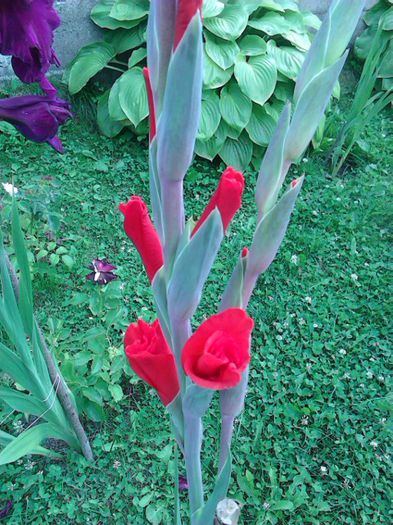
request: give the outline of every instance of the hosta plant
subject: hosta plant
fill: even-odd
[[[227,230],[241,204],[245,181],[242,173],[229,166],[224,172],[199,221],[185,220],[183,182],[192,159],[200,118],[202,98],[203,50],[201,14],[202,0],[170,0],[152,0],[148,26],[148,68],[144,69],[150,113],[149,154],[152,221],[146,203],[138,196],[132,196],[128,202],[120,205],[126,233],[139,252],[152,288],[157,318],[151,325],[142,319],[133,321],[125,333],[124,343],[126,356],[135,373],[156,390],[169,415],[174,436],[186,467],[190,511],[186,523],[193,525],[213,525],[216,515],[223,523],[236,525],[240,514],[235,502],[226,498],[231,474],[231,445],[234,422],[242,410],[246,394],[251,356],[251,338],[254,322],[247,313],[248,304],[259,277],[272,263],[283,239],[297,198],[302,187],[303,176],[283,185],[292,163],[300,158],[313,136],[328,103],[347,55],[345,51],[363,8],[364,1],[333,0],[325,20],[316,36],[299,73],[294,92],[293,106],[287,103],[281,113],[264,157],[256,185],[255,198],[258,211],[254,235],[250,247],[242,250],[221,298],[211,305],[211,315],[197,327],[192,321],[202,297],[204,286]],[[206,498],[202,468],[203,419],[215,394],[219,395],[221,432],[216,474],[211,493]],[[177,474],[173,522],[181,524],[178,478]]]
[[[292,98],[294,83],[310,43],[309,30],[319,28],[319,19],[310,13],[302,13],[295,0],[231,0],[224,2],[217,0],[204,0],[203,5],[203,55],[204,59],[202,108],[196,144],[196,154],[211,160],[218,156],[227,164],[231,164],[240,169],[248,165],[252,158],[260,160],[271,136],[285,102]],[[98,0],[91,13],[92,20],[104,30],[104,40],[83,47],[71,64],[66,75],[70,92],[74,94],[80,91],[93,76],[104,68],[115,70],[118,77],[112,87],[99,97],[97,116],[100,129],[108,136],[116,136],[126,125],[138,134],[147,134],[148,103],[145,90],[142,69],[146,61],[146,29],[149,0]]]
[[[393,0],[379,0],[374,6],[365,13],[364,20],[367,26],[366,28],[356,40],[355,45],[355,53],[358,58],[365,61],[368,56],[377,32],[381,32],[381,45],[378,69],[376,75],[378,79],[378,84],[377,86],[379,90],[388,91],[393,89]]]

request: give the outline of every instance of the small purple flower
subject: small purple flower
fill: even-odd
[[[0,510],[0,519],[7,517],[13,508],[13,502],[10,500],[9,499],[6,503],[6,504],[3,509]]]
[[[111,281],[117,279],[117,275],[112,272],[118,268],[111,264],[106,260],[94,259],[88,268],[94,271],[86,276],[86,278],[96,284],[105,285]]]
[[[179,476],[179,489],[180,491],[184,491],[188,490],[189,487],[187,478],[184,476]]]
[[[38,82],[42,81],[51,64],[59,65],[59,61],[52,47],[54,30],[60,25],[60,19],[53,5],[55,0],[0,0],[0,54],[12,56],[12,66],[17,76],[25,83]]]
[[[10,123],[28,139],[37,142],[47,142],[59,153],[63,153],[63,147],[61,141],[57,136],[58,128],[72,117],[69,103],[57,97],[44,95],[28,95],[9,98],[0,100],[0,119]]]

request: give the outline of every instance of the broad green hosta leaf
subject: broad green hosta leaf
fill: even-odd
[[[206,31],[205,34],[205,49],[206,53],[211,59],[214,62],[222,69],[225,70],[234,65],[235,59],[238,54],[240,50],[238,45],[234,42],[222,39]]]
[[[234,128],[226,123],[222,118],[220,125],[217,131],[217,134],[222,134],[225,138],[229,137],[235,140],[238,139],[241,134],[243,130],[238,128]]]
[[[268,144],[273,133],[276,125],[276,121],[266,112],[264,108],[258,105],[254,105],[251,116],[246,128],[251,140],[255,143],[259,145],[265,146]]]
[[[99,98],[97,106],[97,122],[100,130],[106,137],[112,138],[119,134],[124,127],[122,123],[115,120],[110,117],[109,113],[108,104],[109,100],[110,90],[108,90]]]
[[[233,73],[233,66],[225,70],[219,67],[216,63],[212,61],[204,50],[204,58],[203,62],[204,68],[204,77],[203,75],[204,88],[209,89],[216,89],[226,84],[230,79]]]
[[[198,156],[205,158],[211,161],[217,156],[223,145],[226,139],[222,137],[217,137],[216,135],[206,141],[197,140],[195,146],[195,151]]]
[[[294,31],[288,31],[282,35],[284,38],[293,44],[299,49],[303,51],[307,51],[310,47],[311,43],[309,36],[305,33],[304,34],[298,33]]]
[[[118,20],[109,15],[114,4],[115,0],[99,0],[97,4],[93,8],[90,16],[94,23],[100,27],[108,29],[116,29],[121,28],[130,29],[139,25],[141,19],[133,20]]]
[[[204,0],[203,2],[203,6],[202,13],[203,19],[206,19],[218,16],[223,10],[225,6],[225,3],[219,0]]]
[[[275,97],[279,100],[284,102],[284,103],[292,99],[293,94],[294,90],[294,84],[289,82],[278,82],[275,89],[274,94]]]
[[[251,57],[248,62],[240,60],[236,62],[234,72],[235,76],[242,91],[253,101],[262,105],[268,100],[273,93],[277,80],[277,69],[274,63],[269,57],[263,55],[261,56]]]
[[[108,100],[108,108],[109,114],[112,120],[120,122],[124,125],[128,123],[128,118],[121,106],[119,97],[120,93],[120,79],[123,77],[119,77],[115,82],[110,90]]]
[[[149,10],[149,0],[115,0],[110,12],[111,17],[121,21],[125,20],[126,21],[136,20],[140,19],[148,14]]]
[[[315,30],[319,29],[321,25],[321,19],[316,15],[310,12],[304,12],[303,15],[304,25]]]
[[[115,48],[111,45],[105,42],[97,42],[88,45],[82,48],[74,60],[69,73],[69,90],[72,95],[78,92],[86,85],[89,80],[106,66],[110,60],[114,58],[116,54]]]
[[[135,67],[122,75],[119,80],[119,99],[120,105],[127,117],[134,126],[138,126],[139,123],[148,116],[149,111],[148,106],[147,93],[143,73],[141,68]]]
[[[241,90],[235,82],[231,82],[221,90],[219,104],[219,108],[222,116],[226,123],[233,128],[243,130],[249,121],[251,116],[252,108],[252,102]]]
[[[238,38],[243,32],[247,26],[248,16],[247,11],[239,4],[234,5],[227,5],[221,13],[217,17],[209,18],[204,21],[204,26],[212,33],[221,38],[232,41]]]
[[[269,40],[267,47],[267,53],[273,60],[276,65],[278,71],[292,80],[296,80],[298,74],[304,59],[304,54],[298,50],[287,46],[277,47],[276,43],[272,40]]]
[[[250,56],[256,56],[261,55],[266,53],[267,49],[267,45],[264,39],[257,35],[247,35],[241,39],[239,43],[240,50],[243,55]]]
[[[199,126],[197,138],[204,141],[210,139],[215,133],[220,123],[221,117],[219,106],[219,97],[215,92],[211,91],[204,91],[202,97],[201,116],[201,120]]]
[[[146,41],[146,27],[144,24],[140,24],[140,25],[132,29],[118,29],[109,33],[105,34],[105,41],[112,45],[116,49],[116,54],[120,54],[126,51],[136,48]]]
[[[128,67],[131,68],[138,64],[139,63],[146,58],[147,54],[147,52],[146,48],[139,48],[132,52],[128,61]]]
[[[253,28],[263,32],[269,35],[269,36],[280,35],[289,31],[293,28],[290,23],[282,14],[272,12],[268,12],[261,17],[249,20],[248,25]]]
[[[226,165],[230,165],[239,170],[244,170],[249,164],[251,160],[253,152],[253,146],[245,131],[236,140],[229,138],[227,138],[219,153],[220,157]]]
[[[170,315],[177,320],[188,319],[192,317],[200,301],[203,287],[213,264],[224,235],[222,221],[219,211],[215,209],[176,259],[171,279],[168,285],[168,304],[171,309]]]

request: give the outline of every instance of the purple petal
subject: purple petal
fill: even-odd
[[[110,272],[117,269],[117,267],[108,262],[105,258],[104,260],[95,259],[93,261],[93,266],[100,272]]]
[[[48,70],[51,64],[57,64],[58,60],[52,47],[54,30],[60,25],[60,19],[53,6],[55,0],[0,0],[0,54],[12,56],[12,66],[17,76],[25,83],[39,82]]]
[[[14,125],[27,139],[37,142],[49,142],[57,151],[62,152],[62,145],[60,140],[56,137],[59,127],[72,117],[70,110],[69,103],[59,98],[50,96],[29,95],[0,100],[0,120],[4,120]]]
[[[184,476],[179,476],[179,490],[182,491],[188,490],[189,487],[187,478]]]
[[[13,502],[10,500],[9,499],[3,509],[0,510],[0,519],[2,519],[8,516],[8,515],[11,511],[13,508]]]

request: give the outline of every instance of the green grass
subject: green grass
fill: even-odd
[[[237,422],[233,450],[234,467],[230,495],[244,504],[241,523],[253,525],[272,524],[350,524],[386,525],[389,521],[389,414],[393,405],[389,392],[389,316],[391,312],[388,266],[391,185],[390,180],[393,149],[393,124],[386,112],[367,131],[368,157],[361,156],[341,177],[331,178],[323,153],[310,152],[307,160],[291,171],[294,176],[305,171],[306,180],[287,235],[275,262],[261,279],[248,309],[255,322],[251,379],[246,409]],[[54,194],[49,208],[62,216],[62,225],[53,242],[39,218],[31,225],[28,212],[24,212],[29,248],[34,259],[42,248],[50,252],[34,265],[36,310],[57,356],[81,356],[85,331],[97,327],[104,330],[106,345],[88,350],[117,357],[123,367],[122,330],[139,316],[149,320],[154,317],[150,291],[138,255],[124,235],[118,203],[137,193],[148,199],[147,148],[127,135],[111,141],[96,134],[78,120],[67,125],[62,134],[67,153],[60,157],[47,147],[28,143],[17,136],[0,135],[1,159],[0,182],[11,181],[25,194],[26,210],[42,192]],[[119,403],[102,393],[106,421],[87,424],[97,460],[91,466],[74,452],[66,451],[64,461],[50,461],[34,456],[0,468],[0,502],[13,499],[15,509],[5,522],[9,524],[170,524],[173,508],[173,453],[168,423],[154,394],[131,374],[115,373],[125,395]],[[247,190],[243,207],[228,232],[195,322],[216,311],[218,301],[240,249],[251,241],[255,212],[253,197],[256,173],[246,172]],[[110,305],[96,304],[107,297],[85,281],[86,266],[93,257],[107,257],[118,266],[119,284],[115,295],[125,304],[112,323],[106,316]],[[186,182],[187,213],[199,215],[217,179],[217,170],[206,163],[195,162]],[[218,436],[216,403],[206,421],[203,465],[209,490],[214,472]],[[88,389],[90,364],[73,372],[73,386]],[[73,268],[51,256],[61,245],[74,260]],[[12,432],[11,417],[3,427]],[[57,321],[62,323],[61,329],[52,328]]]

